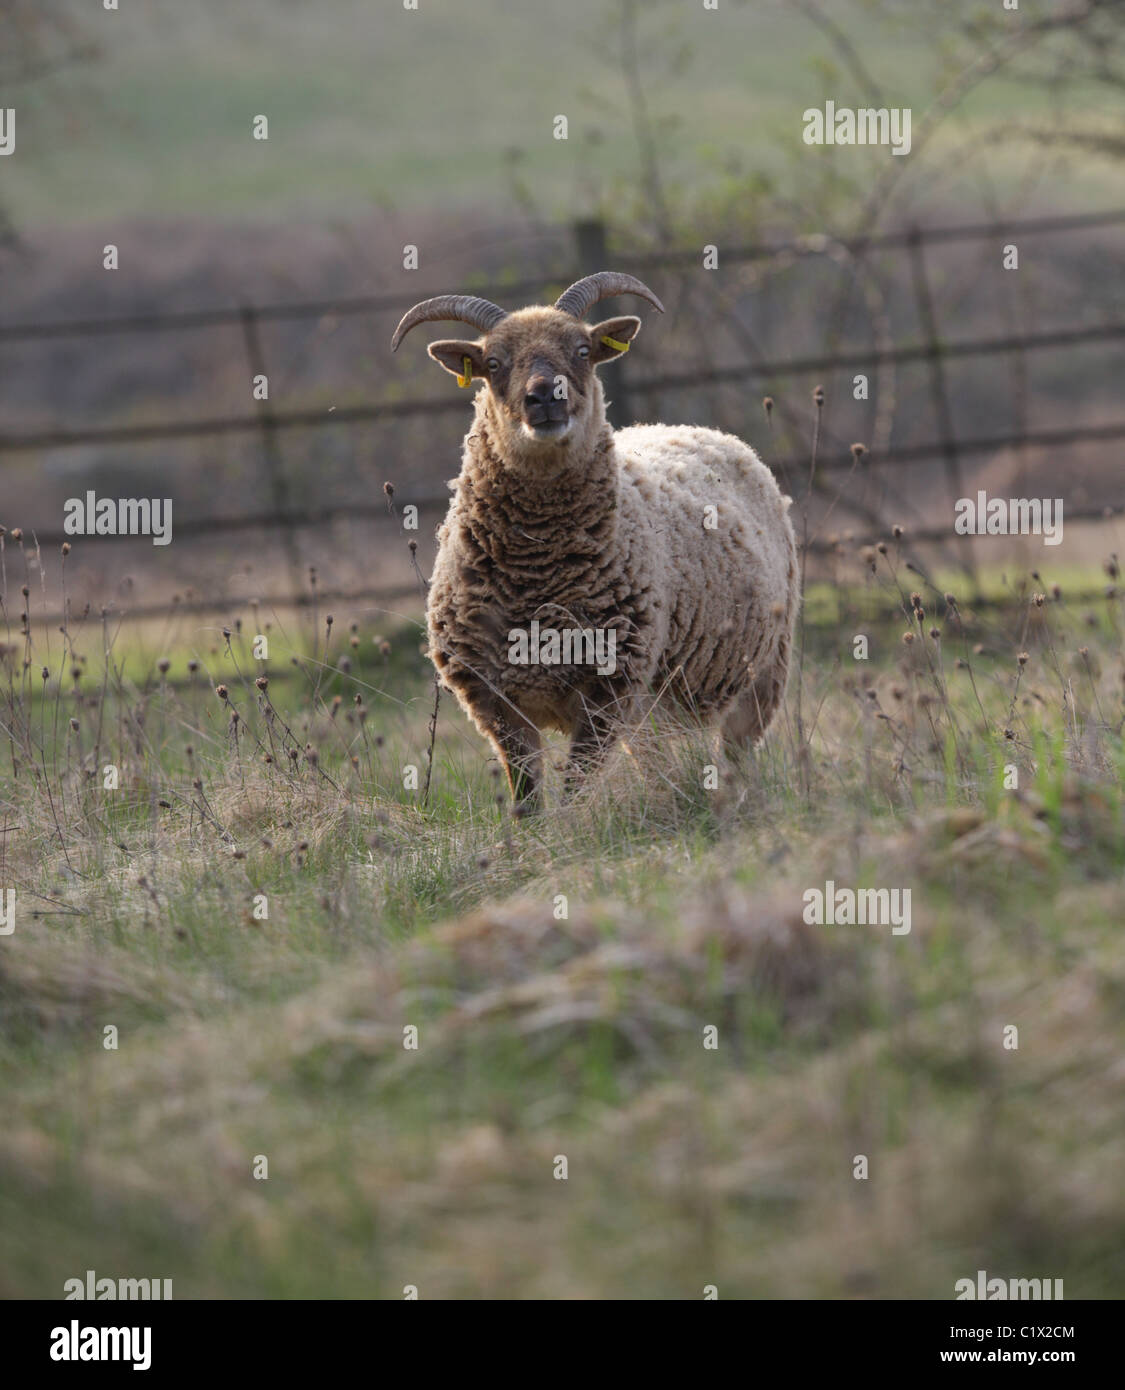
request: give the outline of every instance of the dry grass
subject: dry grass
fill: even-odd
[[[1050,594],[999,614],[937,599],[893,542],[862,588],[862,556],[844,588],[811,593],[802,747],[788,715],[758,754],[713,764],[706,737],[659,708],[573,803],[514,820],[480,746],[443,705],[430,806],[402,782],[407,763],[424,775],[429,691],[414,628],[349,645],[348,616],[275,646],[263,692],[242,632],[200,656],[186,634],[118,636],[102,671],[94,634],[55,634],[45,683],[46,634],[13,620],[6,640],[0,885],[17,888],[17,931],[0,940],[0,1035],[5,1123],[0,1140],[0,1294],[56,1296],[76,1273],[173,1278],[177,1297],[214,1296],[421,1296],[702,1296],[902,1296],[948,1298],[964,1273],[1064,1278],[1068,1297],[1110,1295],[1122,1289],[1123,906],[1121,609],[1115,593],[1090,613]],[[809,926],[802,894],[826,881],[912,889],[912,929]],[[851,662],[856,631],[871,635],[871,661]],[[104,764],[120,767],[120,790],[102,789]],[[269,1157],[268,1181],[251,1176],[256,1154]]]

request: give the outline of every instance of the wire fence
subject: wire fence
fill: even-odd
[[[1125,209],[1088,214],[923,228],[856,238],[830,238],[818,233],[782,243],[767,243],[723,248],[723,262],[737,263],[773,259],[782,255],[818,254],[832,240],[856,256],[875,250],[908,247],[919,238],[927,244],[985,240],[1012,234],[1023,236],[1094,230],[1125,224]],[[122,333],[175,331],[240,324],[243,307],[239,306],[159,314],[115,316],[44,323],[0,324],[0,342]],[[395,294],[261,305],[253,310],[260,321],[375,313],[408,309],[421,296]],[[474,294],[498,300],[556,285],[562,288],[574,277],[573,268],[490,284],[466,286]],[[629,255],[630,266],[635,270],[688,269],[699,265],[701,258],[697,250],[679,250]]]
[[[1125,419],[1099,424],[959,437],[954,430],[945,368],[948,362],[1120,342],[1125,336],[1125,320],[1084,323],[1038,332],[946,340],[938,326],[925,256],[929,245],[1065,234],[1125,224],[1125,209],[1094,214],[906,230],[848,240],[815,235],[783,243],[723,247],[723,265],[767,261],[784,264],[837,246],[856,258],[877,250],[904,250],[910,258],[911,286],[922,340],[811,356],[749,362],[645,375],[616,362],[611,392],[619,414],[628,400],[729,382],[762,381],[916,363],[926,364],[937,439],[866,452],[860,466],[863,473],[934,458],[942,460],[954,497],[963,492],[962,460],[1007,449],[1048,448],[1061,452],[1083,443],[1110,442],[1125,438]],[[298,532],[343,518],[374,521],[389,514],[383,502],[358,501],[317,508],[292,506],[278,440],[287,431],[334,429],[367,423],[464,411],[464,398],[445,396],[376,401],[371,404],[280,410],[261,400],[255,413],[116,425],[0,432],[0,454],[250,434],[259,436],[270,492],[269,510],[198,517],[176,523],[176,536],[202,536],[251,531],[274,533],[280,539],[294,583],[291,593],[265,602],[266,606],[300,605]],[[425,295],[412,293],[259,305],[241,305],[188,312],[95,318],[56,322],[0,324],[0,344],[124,334],[183,333],[215,328],[238,328],[251,377],[265,376],[268,370],[259,330],[265,322],[324,319],[402,311]],[[500,302],[549,287],[563,288],[573,278],[610,263],[605,225],[586,222],[576,228],[576,266],[502,283],[463,287]],[[628,256],[630,269],[687,272],[702,265],[697,250],[672,250]],[[230,599],[199,599],[193,604],[142,605],[129,610],[137,616],[222,609]],[[446,507],[449,494],[405,489],[399,499],[428,512]],[[346,592],[352,597],[394,600],[418,593],[416,584]],[[842,451],[827,454],[817,463],[817,475],[856,469],[855,460]],[[913,528],[910,539],[918,543],[949,541],[950,526]],[[808,470],[808,455],[768,459],[783,476]],[[1070,520],[1094,520],[1118,514],[1114,508],[1069,509]],[[69,538],[60,530],[35,533],[39,545],[57,545]],[[852,538],[857,545],[875,543],[884,533],[875,528]],[[824,554],[836,548],[833,540],[818,536],[809,549]]]

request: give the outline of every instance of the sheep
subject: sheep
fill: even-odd
[[[656,295],[633,276],[603,271],[575,282],[555,303],[508,312],[476,296],[441,295],[410,308],[394,331],[392,351],[422,322],[456,320],[480,329],[479,339],[431,341],[427,353],[465,387],[482,380],[450,507],[442,527],[427,599],[428,652],[440,679],[495,750],[518,808],[530,811],[540,805],[541,732],[551,728],[570,736],[567,790],[598,766],[617,736],[645,711],[645,697],[669,695],[738,744],[760,741],[784,696],[800,585],[789,502],[753,450],[734,436],[703,427],[639,425],[614,431],[606,420],[604,392],[595,368],[627,352],[642,324],[636,316],[613,317],[590,327],[582,318],[600,300],[631,293],[664,312]]]

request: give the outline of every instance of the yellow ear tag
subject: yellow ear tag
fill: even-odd
[[[601,336],[601,342],[613,349],[623,353],[628,351],[630,346],[628,342],[619,341],[608,336]]]
[[[457,376],[457,382],[459,386],[464,388],[470,386],[472,379],[472,368],[471,359],[467,356],[463,356],[463,373]]]

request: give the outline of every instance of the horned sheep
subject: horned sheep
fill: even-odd
[[[541,732],[552,728],[571,736],[568,781],[593,768],[654,697],[670,696],[734,740],[755,742],[764,734],[784,695],[800,584],[789,502],[753,450],[734,436],[703,427],[643,425],[613,430],[596,368],[629,350],[642,321],[629,315],[587,326],[583,317],[598,301],[629,293],[664,311],[654,293],[632,276],[603,271],[573,284],[554,304],[507,312],[484,298],[448,295],[418,303],[398,323],[391,349],[418,323],[457,320],[481,330],[479,339],[431,341],[428,354],[465,385],[482,380],[449,510],[442,528],[427,601],[429,652],[440,677],[499,756],[516,802],[530,810],[540,797]],[[560,661],[557,648],[527,652],[526,633],[560,632],[586,639],[585,660]],[[604,640],[595,653],[587,639],[596,634]]]

